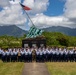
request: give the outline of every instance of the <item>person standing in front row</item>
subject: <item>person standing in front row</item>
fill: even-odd
[[[43,62],[43,51],[41,47],[40,51],[39,55],[40,53],[40,62]]]
[[[28,49],[26,47],[25,52],[25,62],[28,62]]]
[[[12,63],[13,61],[13,57],[14,53],[13,52],[13,48],[10,53],[10,58]]]
[[[28,61],[31,62],[32,62],[32,53],[31,49],[28,49]]]
[[[43,61],[45,62],[47,58],[47,55],[46,50],[47,49],[43,48]]]
[[[5,62],[6,62],[6,51],[4,49],[2,52],[2,61]]]
[[[15,62],[17,62],[17,58],[18,54],[17,48],[16,50],[15,48],[14,57]]]
[[[18,55],[18,62],[21,62],[21,52],[19,48]]]
[[[40,62],[39,61],[40,54],[38,48],[36,51],[36,62]]]
[[[2,49],[0,47],[0,60],[2,57]]]
[[[9,62],[10,62],[10,53],[7,49],[6,54],[6,61]]]
[[[24,59],[25,55],[24,56],[25,52],[24,54],[24,49],[22,49],[21,52],[21,62],[25,60]]]

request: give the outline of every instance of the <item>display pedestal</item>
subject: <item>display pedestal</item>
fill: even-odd
[[[33,47],[37,46],[38,48],[41,47],[46,47],[46,38],[44,36],[40,36],[35,38],[30,38],[22,40],[22,46],[23,48],[28,47],[32,48]]]

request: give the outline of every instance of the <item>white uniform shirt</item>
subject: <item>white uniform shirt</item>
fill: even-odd
[[[59,55],[59,50],[56,50],[56,54]]]
[[[48,55],[48,51],[49,51],[47,47],[46,52]]]
[[[54,55],[56,53],[54,49],[52,52]]]
[[[17,55],[18,53],[19,52],[15,51],[14,54]]]
[[[68,51],[65,51],[64,54],[67,55],[68,53]]]
[[[6,55],[10,55],[10,52],[8,51],[6,51]]]
[[[48,49],[48,54],[50,54],[50,51]]]
[[[39,55],[39,51],[36,51],[36,54]]]
[[[46,54],[46,50],[43,50],[43,54]]]
[[[32,53],[32,51],[29,50],[28,53],[30,56]]]
[[[73,54],[73,52],[74,51],[70,50],[70,54]]]
[[[11,50],[13,49],[8,49],[9,52],[13,51]]]
[[[28,55],[28,51],[25,51],[25,55]]]
[[[15,54],[15,49],[13,52],[14,56]]]
[[[6,52],[3,51],[2,54],[4,57],[6,54]]]
[[[76,50],[75,53],[76,55]]]
[[[2,50],[0,48],[0,54],[2,54]]]
[[[42,51],[38,52],[41,54],[39,55],[43,55],[43,52]]]
[[[62,56],[64,52],[62,51],[60,51],[60,53]]]
[[[22,55],[26,52],[23,51],[21,51],[21,55]]]
[[[10,54],[13,55],[14,55],[13,51],[12,50]]]

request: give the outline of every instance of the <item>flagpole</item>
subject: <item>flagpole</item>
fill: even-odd
[[[27,10],[24,10],[22,7],[23,11],[25,11],[25,12],[26,14],[33,26],[35,26],[33,22],[30,17],[26,11]],[[20,5],[22,4],[20,3],[19,1]]]
[[[33,26],[34,24],[27,12],[24,10],[27,16],[32,24]]]

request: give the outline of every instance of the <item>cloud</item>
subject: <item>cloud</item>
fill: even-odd
[[[5,3],[8,3],[10,4],[10,6],[6,5],[5,8],[3,3],[2,7],[3,5],[3,9],[4,10],[0,11],[0,23],[1,27],[3,25],[19,25],[26,24],[24,23],[28,20],[24,17],[26,17],[25,14],[22,13],[22,9],[20,5],[19,6],[19,2],[20,0],[11,1],[13,0],[10,1],[8,0],[9,1],[6,0]],[[7,1],[8,2],[6,2],[6,1]]]
[[[64,11],[64,16],[68,18],[69,18],[69,20],[75,23],[76,23],[76,0],[66,0]]]
[[[49,0],[24,0],[23,4],[30,7],[32,9],[31,12],[31,13],[35,14],[33,13],[37,14],[35,13],[41,13],[47,10],[47,8],[49,4]]]
[[[72,27],[69,25],[73,24],[73,23],[69,21],[69,19],[63,16],[58,16],[52,17],[46,16],[43,14],[38,14],[32,18],[33,23],[37,26],[35,27],[44,28],[52,26],[59,26]],[[28,24],[31,26],[31,23]]]
[[[59,16],[53,16],[55,17],[51,16],[48,16],[44,14],[44,11],[47,11],[47,9],[49,5],[49,0],[24,0],[23,3],[25,5],[31,8],[33,10],[29,11],[28,12],[28,13],[30,16],[35,25],[40,28],[54,26],[62,26],[69,27],[73,28],[76,27],[76,1],[74,0],[64,0],[62,1],[66,1],[64,7],[64,14]],[[13,0],[15,1],[11,0],[0,0],[0,7],[3,7],[3,10],[0,11],[0,25],[14,25],[12,24],[19,26],[19,28],[21,24],[23,26],[20,28],[23,28],[26,22],[27,25],[27,18],[25,14],[24,15],[21,7],[19,4],[19,2],[22,0]],[[29,21],[28,24],[29,25],[31,26],[31,24]],[[59,0],[61,1],[63,0]]]
[[[5,7],[9,5],[9,1],[11,0],[0,0],[0,5],[1,7]]]
[[[27,22],[27,18],[25,14],[21,14],[23,13],[21,6],[19,4],[20,0],[13,0],[15,1],[11,0],[3,0],[5,1],[1,0],[0,1],[0,6],[4,7],[3,8],[2,12],[1,10],[0,13],[0,25],[14,25],[12,24],[18,25],[22,25],[26,23]],[[29,12],[27,13],[31,14],[30,13],[34,14],[42,12],[46,10],[47,9],[48,1],[49,0],[41,0],[43,1],[39,0],[34,0],[36,1],[32,0],[24,0],[23,4],[30,7],[31,8],[33,9]],[[1,3],[2,1],[2,5]],[[44,7],[44,8],[43,9],[43,7]]]
[[[51,17],[52,16],[47,16],[43,14],[39,14],[33,17],[32,19],[35,24],[37,27],[42,27],[40,28],[44,27],[57,26],[63,26],[73,28],[75,27],[76,29],[76,1],[74,0],[66,0],[65,4],[64,7],[64,14],[63,15]],[[29,24],[30,24],[30,23],[29,22]],[[65,0],[64,0],[64,1],[65,1]]]
[[[24,24],[26,22],[26,18],[25,17],[22,13],[22,12],[21,8],[19,4],[14,4],[16,5],[11,5],[10,7],[6,7],[5,9],[0,12],[0,25],[17,25]]]

